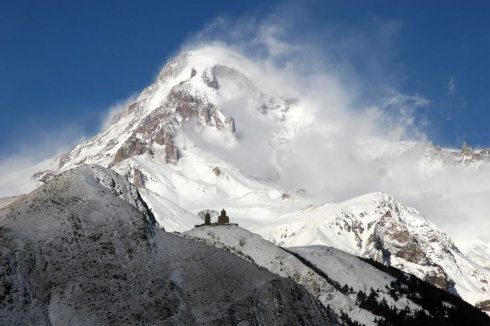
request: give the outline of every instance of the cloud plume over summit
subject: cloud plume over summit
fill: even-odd
[[[233,106],[227,113],[236,117],[237,129],[240,134],[239,145],[226,149],[210,145],[206,149],[252,175],[278,183],[285,188],[303,188],[320,203],[339,201],[373,191],[386,192],[421,211],[432,221],[458,241],[468,240],[475,236],[490,241],[486,231],[490,226],[486,219],[488,205],[484,199],[490,195],[490,171],[485,166],[479,169],[451,166],[428,167],[421,162],[429,140],[425,132],[431,126],[424,113],[431,107],[430,99],[420,94],[405,94],[391,82],[405,78],[386,72],[385,67],[397,65],[391,52],[400,26],[394,21],[382,22],[376,19],[369,30],[372,35],[349,31],[326,40],[310,34],[303,38],[291,22],[285,22],[276,16],[262,20],[249,16],[235,22],[219,17],[183,46],[184,50],[207,48],[223,49],[241,54],[249,59],[249,67],[245,67],[259,87],[278,97],[299,99],[297,107],[292,109],[299,116],[289,150],[293,155],[271,154],[270,148],[257,141],[258,134],[265,140],[278,131],[266,122],[257,123],[246,98],[234,99]],[[243,153],[254,153],[260,160],[247,160]],[[365,67],[361,61],[350,62],[349,58],[366,57]],[[363,39],[360,48],[346,43]],[[224,110],[231,105],[221,103]],[[372,70],[377,70],[377,74],[369,75]]]

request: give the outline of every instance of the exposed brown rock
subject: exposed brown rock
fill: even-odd
[[[145,178],[141,171],[137,168],[134,169],[133,184],[138,188],[145,188]]]
[[[368,246],[372,247],[373,249],[381,251],[384,260],[388,259],[389,261],[391,254],[414,263],[422,265],[429,265],[430,261],[420,247],[416,238],[407,230],[405,226],[400,224],[393,220],[392,214],[389,209],[376,224],[374,233],[368,241]],[[381,256],[373,253],[373,256],[379,259]]]
[[[221,172],[219,168],[217,167],[216,167],[212,170],[216,176],[220,176],[221,174]]]
[[[462,145],[462,153],[466,155],[470,156],[474,154],[474,152],[473,148],[470,147],[466,142],[465,140]]]
[[[444,275],[441,275],[429,274],[425,276],[424,281],[425,281],[441,289],[448,291],[448,283]]]
[[[490,311],[490,300],[485,300],[487,301],[483,301],[476,303],[475,307],[484,311]]]
[[[191,93],[186,85],[177,85],[169,93],[168,98],[167,107],[175,107],[175,112],[182,117],[185,122],[191,118],[197,118],[198,124],[204,121],[205,126],[215,127],[219,130],[224,130],[225,122],[221,120],[221,119],[218,107],[211,103],[204,97],[199,94]],[[234,129],[234,122],[232,119],[228,124],[232,124]]]
[[[165,160],[167,164],[177,164],[177,162],[180,157],[179,152],[177,148],[174,144],[174,140],[172,135],[168,134],[166,134],[165,139],[165,154],[166,152]]]
[[[147,152],[149,148],[148,144],[135,137],[129,138],[117,152],[113,161],[108,167],[112,167],[122,161],[133,156],[137,155],[141,155]]]
[[[214,73],[211,68],[207,68],[203,71],[202,76],[201,76],[204,82],[207,86],[217,90],[218,88],[219,90],[219,84],[217,79]]]
[[[231,132],[235,133],[236,131],[235,122],[234,118],[230,117],[227,117],[225,120],[225,124],[229,129]]]

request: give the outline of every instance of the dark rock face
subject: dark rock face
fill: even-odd
[[[425,281],[439,288],[444,290],[449,291],[450,287],[449,286],[450,283],[445,276],[445,273],[441,272],[440,274],[431,273],[425,276],[424,281]]]
[[[280,278],[227,252],[172,235],[158,229],[134,187],[113,172],[96,166],[69,171],[55,177],[37,190],[0,211],[0,321],[2,325],[245,325],[330,325],[329,316],[325,308],[302,287],[290,280]]]
[[[196,117],[198,125],[203,123],[205,126],[214,127],[219,130],[223,130],[226,124],[226,118],[223,118],[218,107],[212,103],[208,101],[208,99],[197,92],[193,92],[187,85],[183,84],[174,87],[169,94],[167,100],[166,107],[170,108],[174,107],[177,114],[185,121]],[[231,125],[231,121],[227,123]]]

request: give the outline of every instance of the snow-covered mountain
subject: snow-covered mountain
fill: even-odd
[[[285,189],[276,182],[286,176],[286,165],[298,155],[290,145],[300,130],[315,127],[315,118],[295,96],[294,91],[281,93],[257,78],[261,69],[242,56],[228,49],[212,47],[185,52],[169,62],[151,85],[144,90],[136,100],[114,116],[108,129],[57,158],[34,175],[30,185],[34,188],[61,172],[87,164],[100,164],[125,176],[134,184],[159,223],[165,230],[183,232],[202,222],[199,212],[208,209],[218,211],[225,207],[233,222],[283,246],[328,245],[348,252],[388,263],[459,295],[473,304],[490,299],[489,271],[461,254],[448,236],[438,229],[414,209],[408,208],[384,194],[370,194],[347,202],[316,207],[303,189]],[[376,139],[365,139],[365,152],[359,153],[380,170],[389,170],[393,157],[399,157],[411,152],[420,153],[420,163],[436,165],[447,162],[485,164],[489,151],[474,151],[466,145],[461,152],[444,150],[430,145],[412,142],[392,143]],[[242,137],[247,131],[252,137]]]
[[[449,237],[417,211],[398,202],[387,194],[379,193],[372,193],[345,202],[318,206],[311,206],[296,212],[286,215],[267,225],[251,229],[252,231],[281,246],[298,246],[325,245],[334,247],[349,253],[372,259],[398,268],[458,295],[473,304],[488,300],[490,291],[490,270],[481,266],[462,254]]]
[[[254,68],[247,60],[228,51],[221,53],[214,48],[184,53],[167,64],[154,83],[145,89],[137,99],[114,117],[109,129],[80,145],[58,158],[45,170],[34,175],[34,179],[43,182],[56,173],[86,164],[98,164],[109,167],[126,176],[139,187],[144,198],[154,210],[157,220],[169,231],[186,231],[199,222],[195,215],[200,211],[209,208],[218,210],[224,207],[243,225],[253,225],[264,222],[305,204],[300,191],[284,192],[245,174],[231,164],[205,151],[206,146],[217,146],[221,148],[239,150],[240,126],[236,127],[233,117],[224,113],[245,114],[233,111],[233,101],[241,97],[246,101],[251,115],[257,115],[260,121],[278,126],[271,139],[271,150],[281,151],[286,139],[292,134],[302,118],[294,109],[294,100],[270,96],[259,90],[248,77]],[[246,153],[242,153],[243,158],[250,159]]]

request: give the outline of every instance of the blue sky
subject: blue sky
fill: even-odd
[[[440,145],[458,147],[464,139],[474,146],[490,146],[490,3],[475,0],[470,7],[465,1],[228,1],[51,1],[0,1],[0,158],[16,151],[20,147],[61,138],[73,143],[78,137],[94,135],[100,128],[100,121],[111,105],[140,91],[151,82],[167,59],[176,53],[180,46],[218,16],[224,16],[233,21],[245,16],[264,19],[272,15],[292,23],[294,32],[289,41],[310,38],[342,64],[348,65],[364,85],[366,92],[380,90],[372,85],[381,83],[407,94],[420,94],[432,103],[418,114],[428,121],[427,135]],[[350,40],[348,48],[342,47],[344,40]]]

